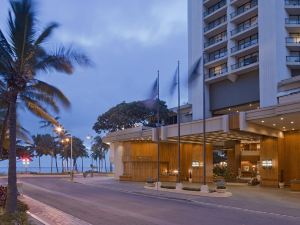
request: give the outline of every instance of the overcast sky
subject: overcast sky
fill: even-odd
[[[62,74],[42,74],[43,79],[57,86],[65,93],[72,103],[72,109],[68,111],[61,111],[62,124],[75,135],[83,138],[88,134],[94,134],[92,127],[98,115],[120,102],[145,99],[155,78],[157,69],[161,70],[161,94],[163,99],[168,101],[170,106],[174,106],[175,98],[168,97],[168,86],[171,81],[178,59],[181,60],[183,79],[186,80],[187,56],[187,0],[37,0],[41,28],[51,21],[59,22],[60,27],[55,33],[49,44],[54,45],[65,44],[74,46],[88,54],[94,63],[95,67],[86,69],[78,68],[72,77]],[[20,111],[21,123],[33,134],[39,132],[38,120],[24,111]],[[0,0],[0,26],[3,30],[7,19],[8,0]],[[187,92],[184,88],[182,98],[186,100]]]

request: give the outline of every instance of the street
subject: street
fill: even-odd
[[[300,224],[300,218],[296,214],[299,209],[296,208],[293,215],[261,211],[259,210],[251,210],[241,207],[226,207],[226,204],[222,205],[222,198],[216,201],[206,198],[201,198],[201,202],[167,198],[163,197],[147,196],[147,194],[130,193],[126,193],[111,189],[91,186],[77,183],[72,183],[66,179],[58,178],[40,178],[22,178],[21,180],[24,184],[24,194],[32,198],[62,211],[89,223],[97,225],[151,225],[155,224],[160,225],[170,225],[199,224],[212,225],[219,224],[238,225],[295,224]],[[224,202],[229,201],[224,198]]]

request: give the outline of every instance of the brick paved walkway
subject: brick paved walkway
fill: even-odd
[[[92,225],[75,217],[71,215],[65,213],[61,211],[42,203],[31,198],[27,196],[24,196],[20,198],[23,201],[28,205],[30,209],[30,213],[35,217],[40,219],[43,224],[48,225],[77,225]]]

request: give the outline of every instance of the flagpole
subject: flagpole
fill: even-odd
[[[178,172],[177,183],[180,183],[181,169],[181,164],[180,166],[181,161],[180,152],[181,154],[180,143],[181,145],[180,140],[181,142],[180,137],[181,133],[180,132],[181,118],[180,101],[180,74],[179,70],[180,66],[180,62],[178,59],[177,72],[177,79],[178,97],[178,102],[177,115],[178,133]]]
[[[204,55],[202,58],[202,64],[203,72],[202,70],[203,86],[203,184],[206,185],[206,101],[205,84],[205,76],[204,71],[205,73],[204,66]]]
[[[157,189],[158,187],[158,183],[160,180],[160,135],[159,131],[160,125],[160,103],[159,86],[159,79],[160,73],[158,69],[157,74],[157,138],[158,136],[157,143]]]

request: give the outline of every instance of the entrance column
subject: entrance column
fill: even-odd
[[[234,142],[229,144],[231,145],[227,146],[232,148],[232,150],[227,150],[227,164],[228,168],[230,168],[232,176],[234,176],[231,178],[235,178],[238,177],[239,173],[238,172],[241,166],[241,153],[240,142],[238,141]]]

